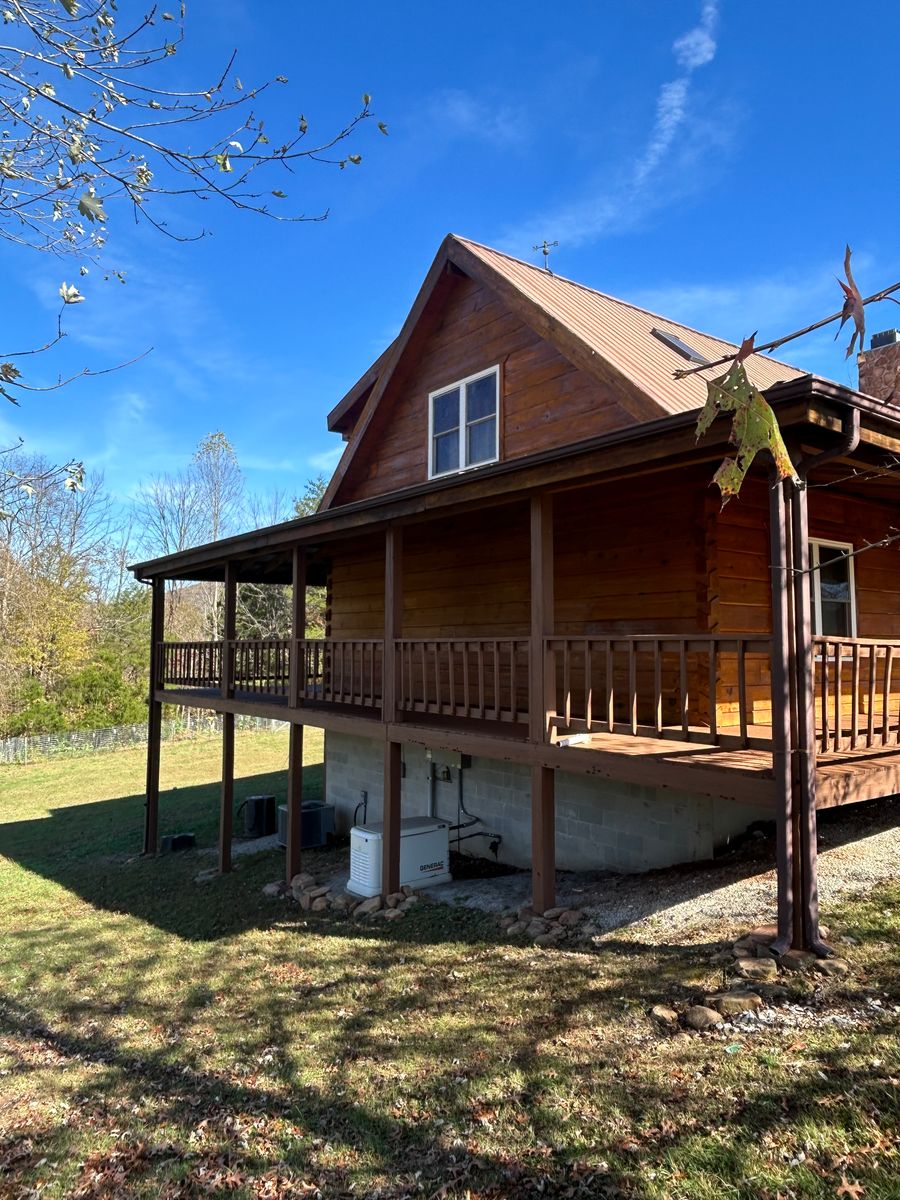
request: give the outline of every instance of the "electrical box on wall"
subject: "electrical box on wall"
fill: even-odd
[[[429,747],[425,752],[426,760],[435,764],[463,770],[470,769],[472,763],[471,756],[453,751],[433,750]]]

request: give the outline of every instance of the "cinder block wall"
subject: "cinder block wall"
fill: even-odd
[[[558,771],[556,779],[557,867],[574,870],[611,869],[634,872],[713,857],[714,847],[746,829],[754,820],[772,818],[772,811],[668,789],[660,790]],[[475,757],[463,776],[464,806],[484,822],[462,832],[484,832],[484,836],[461,842],[462,852],[489,857],[490,834],[499,834],[502,839],[497,856],[501,862],[528,868],[531,860],[530,815],[530,771],[526,766]],[[368,794],[368,820],[381,820],[383,795],[383,744],[370,739],[331,732],[326,734],[326,800],[336,808],[336,832],[347,834],[363,790]],[[423,748],[405,745],[401,808],[404,816],[426,815],[428,807],[428,766]],[[453,767],[450,782],[435,784],[436,814],[453,824],[457,822],[458,771]]]

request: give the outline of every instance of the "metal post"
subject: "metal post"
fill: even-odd
[[[769,501],[772,625],[772,723],[776,837],[778,936],[773,948],[780,954],[790,947],[793,936],[794,895],[792,871],[794,854],[792,820],[791,697],[789,680],[790,662],[788,553],[784,487],[773,469],[769,481]]]

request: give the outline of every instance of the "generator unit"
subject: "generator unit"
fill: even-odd
[[[334,806],[318,801],[309,801],[302,804],[301,817],[301,845],[304,849],[326,846],[334,837]],[[278,809],[278,845],[284,848],[287,844],[287,805],[280,805]]]
[[[400,885],[418,888],[450,881],[452,877],[449,870],[449,827],[446,821],[428,817],[408,817],[400,821]],[[381,894],[382,866],[383,822],[372,822],[367,824],[353,827],[350,832],[350,878],[346,891],[363,898]]]

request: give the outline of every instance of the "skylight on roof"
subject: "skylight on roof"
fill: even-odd
[[[652,335],[683,357],[689,361],[699,365],[706,364],[710,361],[691,348],[688,344],[672,333],[653,327],[651,331]]]

